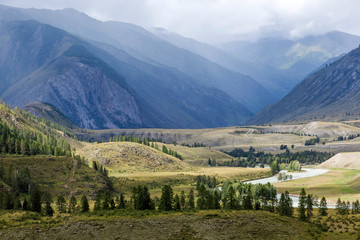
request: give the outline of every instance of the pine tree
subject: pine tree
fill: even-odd
[[[94,211],[100,211],[101,209],[101,200],[102,198],[100,193],[98,193],[98,195],[96,197],[94,205]]]
[[[298,210],[299,214],[299,218],[301,221],[305,221],[306,219],[306,200],[307,202],[306,192],[304,188],[302,188],[299,198]]]
[[[221,195],[220,191],[216,189],[217,190],[214,190],[213,204],[213,208],[216,209],[220,209],[221,207],[220,205]]]
[[[53,216],[54,211],[53,210],[52,205],[51,207],[52,201],[53,203],[52,197],[50,193],[45,193],[44,196],[45,208],[45,212],[47,216]]]
[[[111,199],[110,204],[110,209],[113,210],[114,210],[116,206],[114,201],[115,200]]]
[[[75,213],[77,205],[77,201],[74,195],[72,195],[69,202],[69,208],[68,212],[71,213]]]
[[[169,211],[173,209],[173,192],[172,188],[168,185],[164,185],[162,188],[162,194],[160,200],[160,210],[165,211]]]
[[[207,191],[204,185],[205,184],[201,184],[200,189],[199,187],[198,194],[199,196],[197,200],[197,208],[202,209],[200,210],[208,209],[207,203],[206,201]]]
[[[338,214],[344,214],[343,211],[342,203],[340,198],[338,198],[336,205],[336,209]]]
[[[22,204],[21,203],[19,194],[15,193],[14,198],[14,209],[19,210],[23,209],[22,208]]]
[[[123,193],[121,193],[120,196],[120,201],[118,207],[118,208],[123,209],[125,208],[125,201]]]
[[[313,210],[313,203],[312,196],[309,194],[308,194],[306,202],[306,217],[309,221],[310,220],[313,214],[312,212]]]
[[[325,196],[324,198],[323,196],[320,202],[319,209],[319,215],[323,216],[327,216],[328,212],[327,214],[327,204]]]
[[[242,205],[243,209],[246,210],[251,210],[253,209],[252,198],[250,191],[249,193],[243,196]]]
[[[229,209],[236,209],[237,207],[237,202],[235,194],[235,192],[234,188],[230,185],[228,189],[227,190],[224,201],[224,208]]]
[[[180,198],[177,193],[174,198],[174,210],[181,210]]]
[[[64,197],[62,196],[64,195],[59,195],[57,198],[56,204],[57,206],[58,211],[61,213],[66,213],[67,209],[67,203]]]
[[[29,210],[28,202],[26,197],[25,196],[22,206],[22,210],[26,211]]]
[[[33,186],[31,192],[30,198],[31,208],[32,211],[39,212],[40,214],[41,210],[41,198],[42,194],[41,193],[38,189],[37,187]]]
[[[81,212],[88,212],[89,210],[89,205],[88,200],[86,196],[87,195],[83,195],[81,199]]]
[[[286,211],[287,203],[286,204],[285,194],[283,193],[281,193],[280,199],[278,205],[278,210],[279,214],[283,216],[286,215]]]
[[[103,194],[102,209],[104,210],[108,210],[110,207],[111,199],[111,195],[109,191],[107,191]]]
[[[187,209],[191,210],[195,208],[195,201],[194,192],[192,188],[189,192],[187,205]]]
[[[181,191],[180,200],[180,205],[182,210],[185,209],[186,199],[185,192],[183,191]]]

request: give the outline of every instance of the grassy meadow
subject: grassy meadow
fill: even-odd
[[[327,200],[331,200],[334,204],[339,197],[343,200],[355,201],[356,199],[360,199],[360,169],[331,169],[326,173],[318,176],[307,178],[298,179],[274,184],[279,192],[283,192],[287,190],[292,194],[300,194],[301,188],[305,188],[307,193],[312,194],[319,197],[325,196]]]

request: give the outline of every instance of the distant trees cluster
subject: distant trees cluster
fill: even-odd
[[[188,144],[182,143],[179,145],[193,148],[202,147],[206,147],[206,145],[202,143],[198,143],[196,142],[192,144]]]
[[[315,144],[320,142],[320,138],[318,137],[314,138],[313,138],[305,141],[305,146],[311,145],[315,145]]]
[[[162,140],[160,139],[151,139],[143,137],[143,138],[140,136],[136,137],[133,135],[122,135],[118,136],[114,136],[110,137],[109,142],[133,142],[150,146],[150,142],[162,142]]]
[[[338,198],[336,205],[336,210],[338,214],[345,215],[350,214],[350,212],[351,210],[351,213],[356,214],[360,213],[360,204],[358,200],[355,201],[350,204],[350,203],[348,200],[347,202],[343,201],[342,202],[340,198]]]
[[[181,160],[183,160],[182,156],[176,151],[175,151],[170,148],[167,148],[164,144],[162,147],[162,152],[169,155],[173,156]]]
[[[103,176],[108,177],[108,170],[104,167],[98,162],[96,161],[92,161],[92,168],[97,171],[101,173]]]
[[[285,152],[273,155],[272,153],[256,152],[254,148],[250,147],[249,151],[245,151],[240,148],[236,148],[231,151],[226,153],[233,157],[238,158],[230,161],[220,162],[216,164],[219,166],[244,167],[255,167],[258,163],[262,168],[266,164],[271,165],[272,162],[276,161],[277,165],[283,163],[289,165],[292,161],[297,161],[301,164],[311,164],[322,163],[334,155],[332,153],[312,151],[294,152],[290,152],[287,147]],[[274,171],[274,174],[278,172],[279,171]]]
[[[163,142],[160,140],[156,140],[154,139],[150,140],[149,138],[135,137],[132,135],[128,136],[124,135],[120,136],[116,136],[110,137],[109,141],[112,142],[134,142],[140,144],[142,144],[153,148],[160,151],[159,146],[156,142]],[[176,151],[173,150],[163,145],[161,151],[166,154],[173,156],[181,160],[183,160],[182,156]]]
[[[350,140],[354,139],[360,136],[360,134],[352,134],[354,135],[350,135],[346,137],[347,136],[339,136],[337,140],[339,141]]]

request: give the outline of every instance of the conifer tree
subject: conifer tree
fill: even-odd
[[[74,195],[72,195],[69,202],[69,208],[68,212],[71,213],[75,213],[77,205],[77,201]]]
[[[57,206],[58,211],[61,213],[66,213],[67,209],[67,203],[64,197],[62,196],[64,195],[59,195],[57,198],[56,204]]]
[[[121,193],[120,196],[120,201],[118,207],[118,208],[123,209],[125,208],[125,201],[123,193]]]
[[[174,210],[181,210],[180,198],[177,193],[174,198]]]
[[[22,210],[26,211],[29,210],[28,202],[26,197],[25,196],[22,206]]]
[[[184,191],[181,191],[180,200],[180,205],[182,210],[185,209],[186,202],[186,198],[185,193]]]
[[[102,198],[100,193],[98,193],[95,200],[94,207],[94,211],[100,211],[101,209],[101,200]]]
[[[164,185],[162,188],[162,194],[160,200],[160,210],[165,211],[169,211],[173,209],[173,192],[172,188],[168,185]]]
[[[304,188],[302,188],[299,198],[299,202],[298,207],[299,218],[301,221],[305,221],[306,219],[306,200],[307,202],[306,192]]]
[[[195,208],[195,200],[194,193],[193,189],[190,189],[188,197],[187,208],[187,209],[191,210]]]
[[[39,212],[40,214],[41,210],[41,198],[42,194],[41,193],[38,189],[37,187],[33,186],[31,192],[30,198],[31,208],[32,211]]]
[[[328,212],[327,214],[327,204],[325,196],[324,198],[323,196],[320,202],[319,209],[319,215],[323,216],[327,216]]]
[[[237,207],[237,202],[234,188],[230,185],[227,190],[224,201],[224,208],[229,209],[236,209]]]
[[[81,199],[81,212],[88,212],[89,210],[89,205],[88,200],[86,196],[87,195],[83,195]]]
[[[53,216],[53,214],[54,212],[52,207],[51,204],[53,202],[52,197],[50,193],[45,193],[43,196],[45,204],[45,214],[48,216]]]
[[[108,210],[110,207],[111,199],[111,195],[109,191],[107,191],[103,194],[102,209],[104,210]]]
[[[309,221],[310,220],[313,214],[312,212],[313,210],[313,202],[312,197],[309,193],[306,200],[306,217]]]

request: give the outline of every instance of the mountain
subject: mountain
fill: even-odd
[[[0,19],[7,20],[18,20],[31,19],[52,25],[84,39],[98,42],[110,45],[125,52],[135,58],[146,63],[163,68],[170,68],[175,69],[188,77],[194,82],[207,88],[216,88],[231,96],[234,99],[242,104],[252,112],[256,112],[266,105],[274,101],[271,94],[260,84],[250,77],[228,69],[197,54],[179,47],[175,46],[144,29],[135,25],[121,22],[102,22],[91,18],[84,14],[73,9],[55,10],[23,9],[0,6]]]
[[[117,58],[98,48],[61,30],[48,25],[32,21],[15,21],[11,22],[1,22],[0,27],[1,45],[0,62],[0,76],[3,80],[0,89],[0,96],[6,101],[16,106],[23,107],[29,103],[35,101],[53,105],[80,128],[118,128],[155,127],[178,128],[194,128],[237,125],[243,123],[251,117],[252,113],[239,103],[224,93],[214,88],[206,88],[195,82],[189,77],[170,69],[141,62],[122,51],[112,47],[111,51],[117,52]],[[31,108],[34,114],[38,109]]]
[[[32,101],[46,102],[55,106],[64,114],[80,127],[93,128],[136,127],[146,125],[147,116],[142,116],[141,107],[137,98],[124,79],[100,59],[90,53],[82,42],[63,31],[50,26],[31,21],[0,22],[1,47],[0,60],[0,78],[3,79],[0,88],[1,97],[9,103],[21,107]]]
[[[250,62],[260,67],[260,69],[266,69],[273,74],[265,75],[255,79],[276,95],[276,96],[281,97],[287,93],[298,83],[311,73],[317,69],[329,60],[347,53],[358,46],[360,42],[360,37],[337,31],[315,36],[310,36],[294,40],[282,39],[261,39],[255,42],[238,41],[222,44],[221,48],[229,54],[238,59],[244,62]],[[278,77],[272,75],[277,73]]]
[[[359,47],[343,57],[310,76],[296,86],[293,90],[277,103],[267,107],[250,120],[250,123],[255,124],[274,122],[293,121],[300,121],[312,119],[328,119],[332,120],[355,119],[360,116],[360,51]]]
[[[243,60],[233,54],[222,49],[193,39],[184,37],[178,34],[170,32],[161,28],[153,28],[149,30],[164,40],[180,48],[182,48],[195,53],[207,59],[233,71],[234,71],[251,76],[255,80],[265,86],[268,91],[271,95],[267,102],[271,103],[281,98],[291,87],[283,73],[274,67],[266,66],[263,64],[259,64],[247,59]]]

